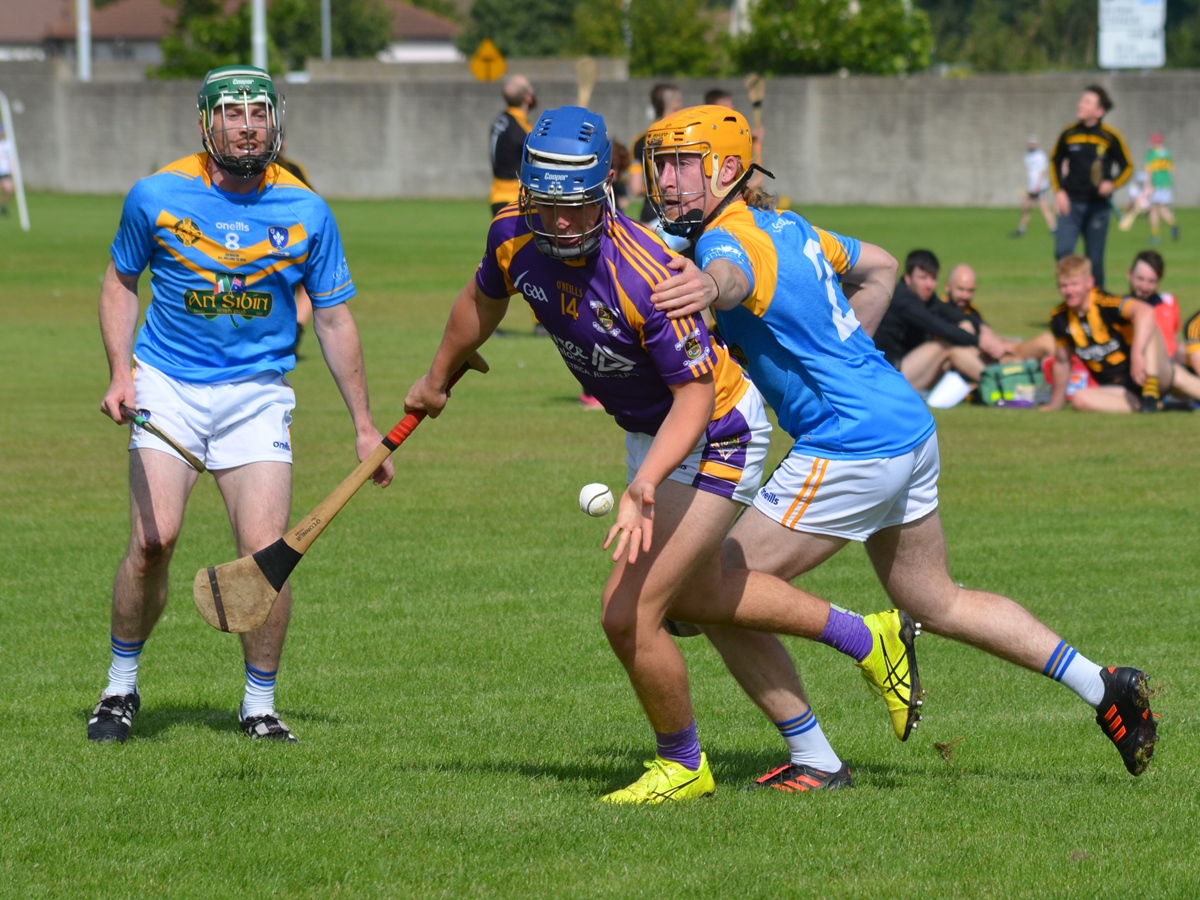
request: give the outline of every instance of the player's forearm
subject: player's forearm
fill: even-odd
[[[139,306],[136,288],[138,279],[120,275],[110,261],[103,280],[99,303],[99,317],[102,339],[110,371],[110,377],[114,378],[129,374],[135,330],[139,313]]]
[[[694,449],[710,423],[715,404],[714,380],[710,374],[694,381],[672,386],[673,404],[635,476],[635,480],[646,480],[656,486],[662,483]]]
[[[847,299],[864,332],[869,336],[873,337],[891,302],[898,266],[897,261],[888,252],[877,246],[864,243],[861,247],[859,258],[843,277]]]
[[[364,358],[359,333],[351,312],[344,303],[333,307],[314,309],[314,328],[319,340],[323,356],[350,415],[357,435],[374,436],[375,428],[370,411]]]
[[[1067,389],[1070,375],[1070,360],[1063,361],[1056,356],[1051,371],[1052,390],[1050,399],[1044,408],[1051,409],[1060,409],[1065,405]]]
[[[488,298],[480,294],[473,277],[460,293],[453,306],[440,344],[429,372],[429,381],[441,389],[447,385],[454,372],[458,370],[471,354],[486,342],[499,326],[507,310],[508,301]]]
[[[750,291],[750,283],[744,272],[736,265],[724,259],[716,259],[706,265],[703,271],[705,276],[711,278],[715,294],[709,304],[723,310],[733,309],[742,303],[747,297]]]

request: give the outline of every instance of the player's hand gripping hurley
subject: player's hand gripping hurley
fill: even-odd
[[[193,595],[197,609],[209,624],[222,631],[240,633],[254,630],[265,622],[281,589],[294,568],[329,523],[356,492],[408,437],[426,415],[423,410],[406,415],[383,439],[380,444],[340,485],[289,532],[274,543],[250,556],[217,566],[199,569],[194,580]],[[489,367],[480,355],[474,354],[450,379],[448,387],[452,386],[470,369],[486,373]]]
[[[120,411],[125,418],[130,420],[143,429],[163,441],[183,457],[186,462],[199,473],[204,473],[206,469],[205,464],[173,438],[157,427],[144,415],[139,412],[121,404]]]

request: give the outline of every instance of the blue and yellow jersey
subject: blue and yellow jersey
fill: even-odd
[[[815,228],[795,213],[753,209],[738,200],[717,217],[697,243],[696,260],[703,267],[721,258],[739,267],[750,281],[750,294],[735,309],[715,311],[719,332],[749,369],[751,379],[776,412],[780,424],[809,455],[840,459],[896,457],[917,447],[935,432],[934,420],[922,401],[863,331],[840,286],[840,278],[858,261],[860,242]]]
[[[1130,361],[1129,357],[1133,338],[1133,325],[1127,314],[1127,307],[1131,300],[1108,294],[1097,287],[1090,291],[1087,309],[1082,317],[1064,304],[1057,306],[1050,314],[1050,328],[1058,346],[1072,351],[1086,365],[1099,385],[1121,385],[1131,389]]]
[[[355,292],[336,224],[326,202],[279,166],[271,165],[259,190],[247,195],[228,193],[213,185],[207,171],[207,153],[182,158],[136,184],[127,196],[111,253],[117,272],[136,276],[149,268],[152,297],[134,349],[138,358],[182,381],[216,383],[273,371],[283,374],[295,367],[296,311],[293,291],[302,283],[317,308],[345,303]]]
[[[674,254],[649,230],[619,213],[605,212],[604,235],[597,250],[584,260],[566,261],[543,255],[516,203],[499,211],[488,232],[487,249],[475,276],[482,294],[497,300],[521,294],[554,341],[566,365],[587,393],[595,397],[624,430],[654,435],[674,402],[670,387],[712,372],[716,391],[715,421],[732,410],[749,387],[743,373],[722,343],[711,336],[701,317],[670,319],[649,302],[654,286],[675,273],[665,265]]]

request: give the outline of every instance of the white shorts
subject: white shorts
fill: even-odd
[[[1156,205],[1170,206],[1173,202],[1173,188],[1158,188],[1152,190],[1149,200],[1150,203]]]
[[[843,460],[806,456],[794,449],[781,463],[754,499],[754,508],[775,521],[793,530],[863,541],[884,528],[917,520],[937,508],[937,482],[940,466],[936,433],[914,450],[895,458]]]
[[[290,428],[295,402],[294,389],[278,373],[266,373],[234,382],[202,384],[179,381],[144,363],[136,362],[134,381],[138,409],[165,432],[201,459],[210,470],[221,470],[261,461],[292,462]],[[131,430],[130,449],[141,448],[160,450],[178,456],[168,445],[135,425]]]
[[[762,479],[770,441],[771,428],[760,394],[751,383],[742,398],[729,413],[712,422],[692,452],[667,479],[715,494],[749,506]],[[631,481],[645,458],[653,441],[653,436],[640,433],[626,432],[627,483]]]

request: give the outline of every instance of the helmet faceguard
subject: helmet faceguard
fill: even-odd
[[[206,76],[198,94],[197,107],[200,113],[204,147],[217,166],[235,177],[249,178],[260,174],[278,157],[282,139],[283,97],[277,94],[270,75],[264,70],[250,66],[227,66],[211,70]]]
[[[599,245],[607,211],[614,207],[610,182],[612,147],[603,117],[582,107],[563,107],[543,112],[526,139],[519,176],[520,186],[519,206],[534,237],[535,244],[544,255],[560,259],[582,259],[595,252]]]
[[[710,105],[685,109],[663,119],[647,132],[643,163],[648,197],[668,233],[694,240],[713,217],[738,195],[755,168],[752,162],[752,142],[749,124],[741,114],[726,107]],[[742,176],[734,182],[722,188],[719,183],[724,162],[731,157],[739,159]],[[689,157],[697,159],[704,176],[685,186],[679,176],[682,167],[690,163]],[[670,191],[663,188],[660,179],[663,170],[669,163],[677,176]],[[709,194],[723,201],[706,219],[705,208]]]

